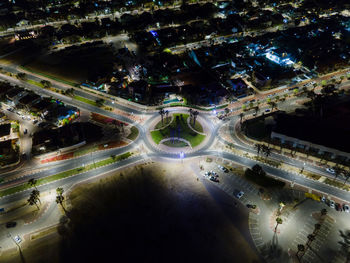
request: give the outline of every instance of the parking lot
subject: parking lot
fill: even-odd
[[[216,159],[211,162],[203,162],[201,175],[232,197],[232,203],[240,202],[246,206],[250,204],[256,205],[258,209],[249,209],[249,231],[256,247],[266,262],[293,262],[296,258],[296,254],[298,250],[298,245],[302,244],[306,248],[304,254],[300,254],[303,262],[315,263],[318,262],[346,262],[346,254],[342,248],[342,244],[343,238],[340,233],[348,233],[350,230],[350,214],[344,211],[340,212],[330,206],[330,202],[324,201],[316,201],[305,197],[305,192],[297,189],[286,189],[274,190],[269,192],[270,197],[269,200],[263,200],[258,187],[245,180],[241,175],[237,175],[230,171],[223,171],[220,166],[229,167],[234,167],[235,163],[227,162],[221,159]],[[327,209],[327,215],[321,221],[319,212],[323,209]],[[276,232],[274,232],[276,225],[276,217],[280,217],[283,223],[278,226]],[[277,211],[281,202],[287,205],[282,209],[279,215]],[[211,171],[213,171],[217,180],[210,180]],[[316,236],[310,243],[307,236],[311,234]],[[315,224],[321,224],[320,229],[315,232]],[[236,196],[242,191],[245,193],[240,197]]]

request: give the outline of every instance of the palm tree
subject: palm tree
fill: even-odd
[[[38,209],[39,210],[40,210],[39,206],[37,204],[38,200],[40,201],[38,197],[38,193],[34,191],[38,191],[37,190],[33,190],[30,195],[30,196],[27,201],[29,205],[36,205]]]
[[[278,108],[277,107],[277,103],[273,101],[269,103],[271,107],[272,112],[274,108],[275,109],[277,110]]]
[[[63,207],[64,212],[66,212],[65,207],[63,205],[64,197],[63,195],[64,189],[59,187],[59,188],[56,189],[57,196],[56,197],[56,203],[61,205],[62,209]]]
[[[282,218],[278,217],[276,219],[276,224],[275,231],[276,233],[278,225],[283,223],[283,222]]]
[[[327,214],[328,213],[326,209],[322,209],[321,212],[321,217],[324,218]]]
[[[39,197],[40,197],[40,191],[36,189],[32,191],[32,193],[36,198],[37,202],[38,200],[41,205],[41,201]]]
[[[260,109],[258,105],[254,107],[255,113],[257,116],[259,109]]]
[[[162,109],[158,112],[161,116],[161,120],[163,126],[163,117],[165,113],[164,109]]]
[[[306,245],[310,248],[311,243],[315,240],[315,235],[311,234],[310,234],[307,236],[308,240],[308,241]]]
[[[305,246],[302,244],[298,244],[297,247],[298,251],[296,254],[297,257],[300,262],[299,258],[298,253],[299,255],[299,252],[304,252],[305,250]]]
[[[166,110],[165,113],[167,121],[168,123],[168,118],[169,112],[170,111]]]
[[[39,205],[38,207],[37,202],[33,196],[31,195],[28,199],[27,201],[30,206],[35,205],[37,205],[35,206],[39,209],[37,210],[40,210]]]
[[[263,146],[263,151],[266,157],[267,158],[271,153],[271,148],[264,145],[263,144],[264,148]]]
[[[35,187],[36,191],[37,190],[36,183],[37,185],[37,180],[34,178],[32,178],[28,180],[28,184],[31,186]]]
[[[254,148],[256,148],[257,152],[258,157],[261,150],[261,144],[256,144],[255,143]]]
[[[345,185],[350,177],[350,172],[349,171],[345,171],[344,174],[345,178],[344,185]]]
[[[342,168],[340,168],[340,167],[336,165],[337,166],[332,167],[332,168],[334,171],[334,177],[335,175],[334,182],[336,180],[338,176],[342,173]]]
[[[195,126],[196,119],[199,114],[199,112],[198,111],[194,111],[193,114],[193,126]]]
[[[242,120],[244,116],[244,113],[242,111],[239,115],[240,119],[240,123],[242,123]]]
[[[317,223],[314,225],[314,230],[313,234],[316,235],[320,229],[321,228],[321,224]]]

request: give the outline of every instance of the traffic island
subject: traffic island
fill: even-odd
[[[171,118],[167,118],[159,121],[153,128],[161,127],[162,128],[155,129],[150,132],[153,141],[157,144],[162,144],[168,147],[175,148],[188,147],[193,148],[199,145],[203,142],[206,137],[207,136],[199,131],[203,131],[203,127],[198,121],[191,118],[189,114],[180,113],[172,114]]]

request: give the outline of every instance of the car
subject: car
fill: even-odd
[[[348,213],[350,212],[350,209],[348,205],[347,204],[343,204],[343,210]]]
[[[265,112],[270,112],[271,110],[270,109],[266,109]]]
[[[24,131],[24,134],[27,134],[28,130],[26,128]]]
[[[38,120],[36,118],[34,121],[33,119],[33,124],[39,123],[38,122]]]
[[[335,170],[331,168],[326,168],[326,171],[332,174],[335,174]]]
[[[14,239],[16,243],[20,243],[22,241],[20,237],[18,235],[14,237]]]
[[[218,178],[214,176],[210,176],[210,180],[214,182],[219,182],[219,179]]]
[[[243,191],[239,191],[236,195],[236,196],[239,200],[244,194],[244,192]]]
[[[326,202],[326,198],[323,196],[322,195],[321,202],[325,203]]]
[[[6,228],[12,228],[16,226],[18,224],[16,222],[12,221],[6,223]]]
[[[335,202],[332,200],[330,200],[329,205],[331,208],[335,208]]]
[[[335,209],[338,211],[342,211],[342,207],[339,203],[335,203]]]
[[[220,165],[218,165],[218,168],[226,173],[228,172],[228,169],[227,168]]]
[[[204,172],[206,173],[203,175],[208,176],[210,175],[210,172],[206,171],[208,172]]]
[[[210,175],[215,177],[219,177],[219,176],[216,172],[212,171],[211,170]]]

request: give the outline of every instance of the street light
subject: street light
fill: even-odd
[[[182,161],[183,164],[184,155],[184,152],[181,151],[180,154],[180,158]]]

